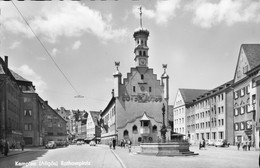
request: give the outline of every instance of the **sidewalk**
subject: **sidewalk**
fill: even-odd
[[[42,147],[25,147],[23,151],[20,149],[9,149],[8,155],[6,157],[4,154],[0,154],[0,159],[3,158],[11,156],[20,154],[25,153],[30,151],[34,151],[43,150],[46,148]]]

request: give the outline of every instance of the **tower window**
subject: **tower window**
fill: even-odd
[[[135,86],[133,86],[133,92],[135,92]]]
[[[146,54],[145,50],[144,52],[143,50],[143,56],[147,55]]]
[[[141,44],[143,44],[143,40],[141,40]]]
[[[140,57],[142,54],[142,52],[140,50],[139,53]]]
[[[142,73],[141,75],[141,80],[145,79],[144,78],[144,75]]]

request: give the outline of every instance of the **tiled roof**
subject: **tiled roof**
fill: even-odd
[[[25,79],[21,76],[14,72],[13,70],[9,69],[15,79],[15,80],[20,81],[31,82]]]
[[[256,66],[260,65],[260,44],[242,44],[242,46],[241,46],[243,49],[247,58],[251,69],[255,68]]]
[[[185,103],[185,104],[192,103],[195,98],[199,97],[199,96],[204,94],[205,93],[209,91],[210,90],[198,89],[186,89],[180,88],[182,89],[179,89]]]

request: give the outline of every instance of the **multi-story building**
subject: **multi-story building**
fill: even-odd
[[[192,113],[193,114],[188,113],[190,112],[188,108],[189,108],[189,104],[191,104],[195,98],[196,98],[208,91],[209,90],[193,89],[188,89],[180,88],[182,89],[178,89],[174,103],[173,115],[174,127],[174,132],[180,133],[186,135],[186,138],[189,138],[191,142],[191,144],[194,140],[194,135],[195,131],[191,129],[192,124],[194,127],[194,124],[190,118],[191,118],[195,115]],[[187,125],[189,125],[189,129],[187,132]],[[189,120],[187,122],[187,116],[189,116]]]
[[[252,101],[249,102],[252,104],[252,118],[252,141],[256,143],[255,144],[256,149],[259,149],[260,147],[260,108],[260,65],[259,65],[254,68],[248,71],[246,74],[252,79],[249,85],[251,86],[250,91]]]
[[[167,136],[168,141],[171,137],[171,128],[169,122],[169,111],[168,105],[169,95],[169,77],[166,72],[167,65],[163,65],[164,71],[161,77],[161,81],[157,79],[157,75],[153,73],[153,69],[148,67],[149,49],[147,43],[148,41],[149,31],[141,26],[140,28],[136,29],[133,35],[136,45],[134,51],[135,57],[134,59],[136,66],[132,68],[125,79],[121,80],[122,75],[119,71],[119,62],[114,62],[118,69],[114,75],[114,95],[103,112],[101,114],[102,120],[104,121],[103,130],[101,137],[101,141],[106,141],[114,138],[119,141],[125,139],[129,139],[135,144],[142,142],[159,142],[162,138],[160,130],[164,122],[168,129]],[[163,116],[162,112],[163,104],[165,107],[165,113]]]
[[[100,140],[101,132],[101,128],[99,124],[100,116],[100,111],[90,111],[87,119],[87,140],[96,140],[94,141],[99,142]]]
[[[43,114],[41,114],[42,120],[42,126],[44,134],[44,144],[49,141],[65,141],[67,140],[66,121],[66,120],[59,115],[55,110],[50,107],[47,101],[45,101],[41,100],[42,104],[43,112]]]
[[[9,70],[8,65],[8,58],[6,55],[4,61],[1,57],[0,60],[0,139],[4,139],[8,140],[10,144],[14,143],[18,141],[21,141],[23,136],[23,132],[21,120],[22,115],[20,111],[21,105],[20,99],[21,95],[21,91],[11,71]]]
[[[234,144],[233,133],[233,105],[232,103],[233,97],[231,85],[233,84],[233,81],[230,81],[216,88],[205,93],[194,99],[192,103],[189,104],[189,110],[187,117],[187,121],[188,125],[187,126],[188,134],[193,134],[195,135],[194,139],[191,138],[192,142],[197,143],[203,139],[208,140],[216,141],[218,139],[226,139],[229,143]]]
[[[238,141],[243,142],[251,140],[254,145],[260,145],[255,143],[257,140],[259,143],[259,135],[256,139],[256,132],[255,127],[257,123],[255,116],[259,116],[259,103],[257,102],[257,98],[259,101],[259,95],[257,95],[258,91],[257,88],[260,86],[257,86],[259,69],[260,61],[260,44],[242,44],[239,53],[234,78],[233,93],[234,91],[234,131],[235,141],[238,142]]]

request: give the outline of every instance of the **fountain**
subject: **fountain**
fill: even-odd
[[[162,142],[152,143],[140,143],[141,151],[139,154],[153,155],[160,156],[184,156],[199,155],[189,150],[189,145],[188,141],[183,140],[183,136],[179,136],[172,141],[170,142],[166,142],[166,136],[167,128],[166,128],[164,119],[165,117],[165,105],[163,104],[162,112],[163,118],[162,127],[160,131],[161,133],[162,138]]]

